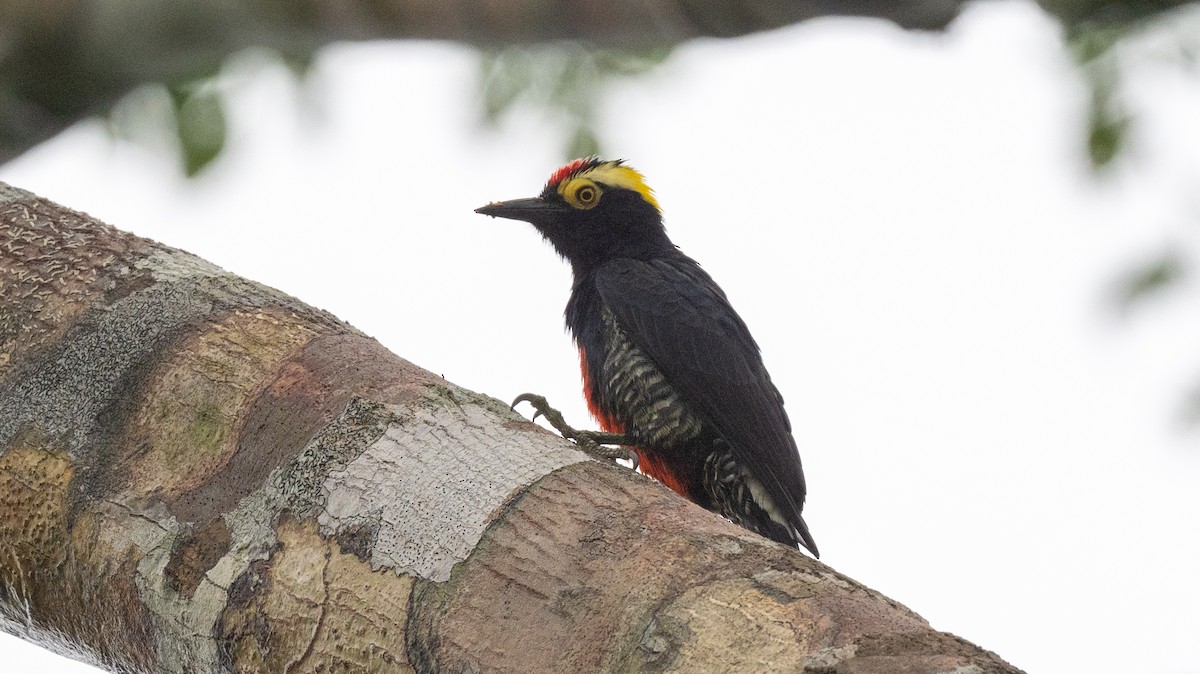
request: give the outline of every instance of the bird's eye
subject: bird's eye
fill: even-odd
[[[601,190],[596,184],[588,180],[580,179],[569,185],[563,190],[563,194],[568,203],[578,209],[589,209],[597,205],[601,195]]]

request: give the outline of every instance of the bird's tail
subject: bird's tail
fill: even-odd
[[[819,554],[817,546],[808,529],[807,525],[802,516],[797,515],[797,524],[793,532],[798,544],[808,550],[814,557],[819,559]]]

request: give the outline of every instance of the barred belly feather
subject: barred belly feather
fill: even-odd
[[[630,340],[607,310],[603,310],[601,320],[604,357],[598,377],[600,401],[589,400],[589,408],[605,430],[623,434],[635,442],[642,471],[687,498],[763,535],[793,537],[791,524],[747,468],[737,462],[724,439],[709,425],[694,413],[650,358]],[[587,371],[585,354],[581,350],[581,362],[584,366],[585,392],[597,391]]]
[[[626,433],[642,445],[665,449],[671,449],[687,445],[702,433],[703,427],[701,420],[695,416],[654,363],[626,337],[609,312],[603,311],[603,337],[607,345],[600,380],[603,390],[602,394]]]

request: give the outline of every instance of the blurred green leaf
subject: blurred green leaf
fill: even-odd
[[[230,76],[236,81],[240,74],[282,65],[299,78],[307,72],[313,63],[313,54],[300,52],[285,53],[255,47],[233,54],[220,64],[207,68],[197,77],[170,85],[150,84],[139,87],[127,94],[111,108],[107,118],[108,128],[113,135],[137,143],[179,152],[181,167],[188,177],[194,177],[212,163],[226,146],[228,132],[224,92]]]
[[[595,57],[600,71],[631,77],[643,75],[658,67],[669,57],[673,50],[667,46],[645,48],[645,50],[620,52],[606,51],[595,52]]]
[[[172,100],[174,104],[176,131],[186,175],[192,177],[211,163],[219,154],[225,145],[227,130],[223,104],[220,93],[212,83],[207,81],[199,84],[171,88]]]
[[[1117,282],[1114,297],[1115,304],[1122,313],[1127,312],[1136,305],[1170,287],[1185,277],[1187,270],[1187,261],[1178,251],[1170,250],[1153,260],[1134,269]]]
[[[1124,148],[1131,119],[1119,103],[1120,83],[1120,69],[1116,52],[1121,42],[1137,32],[1130,25],[1081,23],[1068,28],[1067,44],[1090,90],[1088,117],[1086,131],[1086,150],[1093,170],[1099,171],[1109,165]]]
[[[1109,53],[1127,34],[1127,29],[1120,25],[1077,24],[1068,29],[1066,39],[1068,48],[1078,64],[1085,65]]]
[[[510,108],[530,85],[532,70],[530,65],[515,63],[517,56],[506,52],[492,53],[481,53],[480,70],[480,84],[484,118],[489,123],[496,123],[501,115]]]
[[[1118,116],[1114,118],[1111,113],[1100,112],[1090,115],[1087,140],[1088,153],[1093,169],[1100,170],[1112,162],[1123,148],[1130,120],[1127,116]]]
[[[600,154],[600,144],[590,128],[582,126],[578,126],[568,146],[567,157],[584,157]]]
[[[1121,35],[1121,31],[1097,29],[1088,31],[1070,42],[1080,62],[1081,73],[1090,89],[1088,115],[1086,131],[1086,148],[1092,168],[1098,171],[1109,165],[1124,148],[1131,119],[1120,103],[1120,73],[1116,57],[1112,50]]]
[[[106,119],[107,129],[113,137],[148,146],[156,146],[166,153],[174,150],[174,104],[166,87],[158,84],[147,84],[132,90],[120,99],[110,110]]]
[[[561,59],[559,72],[546,82],[549,86],[547,102],[550,107],[565,111],[578,119],[594,118],[594,107],[600,103],[599,89],[603,87],[603,77],[592,54],[580,50],[568,53]]]
[[[595,50],[572,42],[547,46],[521,46],[481,54],[479,71],[483,121],[496,125],[508,111],[523,103],[542,109],[547,115],[565,121],[569,135],[564,144],[568,158],[599,153],[602,146],[595,123],[608,83],[617,78],[641,76],[663,63],[672,51],[668,46],[637,51]]]
[[[1067,23],[1067,45],[1090,89],[1090,104],[1086,138],[1086,146],[1093,169],[1099,170],[1109,165],[1123,150],[1134,116],[1127,112],[1121,100],[1122,77],[1141,68],[1151,61],[1186,70],[1195,67],[1197,50],[1200,46],[1197,36],[1198,23],[1194,6],[1164,12],[1158,3],[1111,3],[1100,11],[1087,13],[1093,18]]]
[[[305,51],[296,50],[288,52],[276,52],[279,59],[296,77],[299,80],[303,80],[311,71],[314,64],[315,64],[317,55],[315,51]]]

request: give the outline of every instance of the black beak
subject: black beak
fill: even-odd
[[[493,202],[476,209],[475,212],[483,215],[532,222],[557,209],[554,205],[540,198],[534,198],[518,199],[500,202]]]

